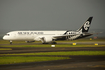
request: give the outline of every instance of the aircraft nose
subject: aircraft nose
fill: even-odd
[[[5,41],[5,36],[3,38]]]
[[[3,40],[7,40],[7,39],[4,35]]]

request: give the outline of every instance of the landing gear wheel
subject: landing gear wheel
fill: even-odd
[[[56,42],[52,42],[52,44],[58,44]]]
[[[41,43],[44,44],[49,44],[47,43]]]
[[[9,43],[12,44],[12,42]]]
[[[10,41],[10,44],[12,44],[12,41]]]

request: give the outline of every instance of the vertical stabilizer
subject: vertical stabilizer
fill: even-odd
[[[76,31],[88,32],[89,28],[91,24],[91,22],[93,17],[89,17],[88,20]]]

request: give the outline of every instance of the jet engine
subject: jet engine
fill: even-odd
[[[52,42],[52,37],[43,37],[42,40],[43,43],[47,43]]]
[[[34,40],[38,41],[38,40],[42,41],[43,44],[52,43],[56,44],[56,42],[54,42],[54,40],[52,36],[38,36],[40,37],[36,37]]]

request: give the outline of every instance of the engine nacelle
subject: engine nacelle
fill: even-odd
[[[40,37],[36,37],[34,40],[38,41],[42,41],[42,43],[47,43],[52,42],[53,38],[52,36],[38,36]]]
[[[52,42],[52,37],[44,37],[43,40],[44,43],[47,43]]]
[[[42,39],[39,37],[34,38],[35,41],[40,41]]]

